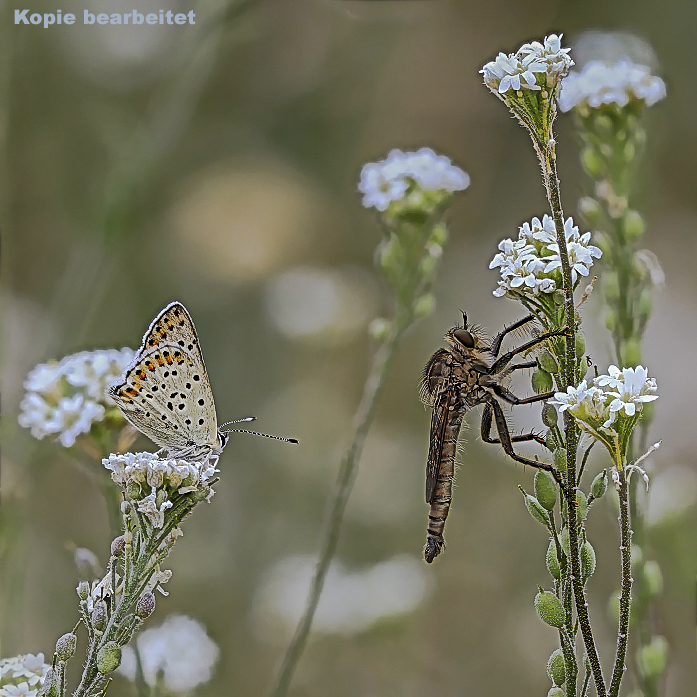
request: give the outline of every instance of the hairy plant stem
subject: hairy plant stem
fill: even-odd
[[[342,459],[334,489],[330,502],[324,527],[324,533],[314,577],[311,586],[305,611],[298,624],[294,635],[284,657],[283,663],[271,693],[272,697],[282,697],[286,694],[298,663],[307,643],[314,615],[318,605],[329,568],[337,547],[343,517],[356,475],[364,443],[375,413],[376,406],[403,335],[411,320],[404,312],[402,317],[398,311],[389,339],[379,349],[375,355],[372,368],[364,387],[362,398],[354,419],[354,433],[351,443]]]
[[[619,517],[621,541],[620,547],[621,553],[621,584],[620,607],[617,642],[616,658],[609,690],[608,697],[618,697],[620,686],[625,669],[625,663],[629,631],[632,581],[631,566],[631,537],[629,507],[629,489],[626,468],[618,469],[619,482],[617,487],[620,509]]]
[[[566,501],[568,521],[571,561],[571,577],[578,619],[585,646],[591,665],[598,697],[605,697],[606,689],[601,666],[590,622],[581,571],[576,512],[576,492],[577,488],[576,457],[578,445],[578,429],[573,418],[567,410],[564,414],[564,424],[567,460],[567,484]],[[577,378],[575,335],[577,327],[574,302],[572,277],[564,229],[564,220],[556,162],[555,142],[552,138],[547,143],[533,139],[542,169],[547,196],[555,226],[561,264],[566,324],[569,330],[566,339],[562,390],[571,385],[576,386]]]

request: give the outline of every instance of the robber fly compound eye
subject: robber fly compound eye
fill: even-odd
[[[470,332],[465,329],[459,329],[454,332],[454,337],[466,348],[472,349],[475,345],[475,341],[473,336]]]

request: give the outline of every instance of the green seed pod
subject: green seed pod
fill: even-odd
[[[380,266],[385,273],[389,276],[391,271],[393,271],[401,265],[403,255],[400,242],[396,236],[392,235],[389,239],[384,241],[377,251]]]
[[[440,246],[443,247],[448,238],[448,234],[447,227],[443,224],[437,224],[433,229],[429,238],[431,242]]]
[[[556,450],[558,446],[557,438],[555,432],[550,427],[545,435],[545,440],[547,448],[552,452]],[[543,410],[542,419],[546,424],[545,418],[552,419],[546,413],[544,407]],[[556,410],[554,410],[555,416],[556,418]],[[547,404],[544,406],[552,406]]]
[[[614,135],[615,128],[612,120],[607,114],[598,113],[594,120],[595,131],[604,136]],[[608,140],[604,138],[603,140]]]
[[[557,486],[552,476],[547,472],[542,470],[538,470],[535,475],[534,481],[535,495],[539,503],[548,511],[553,510],[557,500]]]
[[[625,144],[625,146],[623,149],[623,154],[624,158],[627,163],[631,163],[634,159],[636,155],[636,148],[634,144],[630,141]]]
[[[58,639],[56,643],[55,652],[59,661],[68,661],[75,653],[77,642],[77,636],[71,632],[65,634]]]
[[[557,448],[554,452],[555,467],[562,473],[566,472],[567,460],[567,452],[565,448]]]
[[[661,636],[653,636],[649,644],[642,647],[638,653],[637,660],[641,674],[648,678],[658,678],[664,671],[667,663],[668,651],[668,645],[666,639]]]
[[[576,516],[577,524],[581,524],[585,519],[587,515],[588,509],[588,503],[587,498],[583,491],[582,492],[579,488],[576,492],[576,501],[578,505],[576,507]]]
[[[91,615],[91,622],[94,629],[101,631],[106,627],[108,617],[107,614],[107,607],[105,601],[101,600],[94,604],[95,605]]]
[[[595,231],[593,235],[593,242],[595,246],[599,247],[604,256],[606,256],[610,250],[611,246],[608,238],[605,234],[600,231]]]
[[[559,561],[557,557],[556,545],[553,538],[552,540],[551,538],[546,555],[546,564],[548,571],[553,579],[560,580],[561,572]]]
[[[608,479],[606,470],[603,470],[594,478],[591,487],[591,493],[596,500],[603,497],[607,489]]]
[[[636,307],[638,316],[642,322],[646,322],[652,313],[653,305],[653,292],[651,287],[647,287],[642,290]]]
[[[531,380],[533,390],[537,394],[541,394],[546,392],[550,392],[553,388],[553,380],[551,374],[541,369],[538,369],[533,372]]]
[[[605,325],[609,332],[614,332],[617,325],[617,316],[615,310],[609,310],[605,317]]]
[[[210,487],[204,487],[190,493],[191,500],[198,503],[207,499],[212,491]]]
[[[414,306],[414,317],[419,320],[424,319],[431,315],[435,309],[436,303],[435,297],[430,293],[426,293],[417,300]]]
[[[577,357],[582,357],[585,352],[586,344],[585,337],[583,333],[579,331],[575,335],[575,348]]]
[[[604,161],[593,147],[586,147],[581,154],[581,160],[583,168],[590,177],[594,179],[599,179],[604,171]]]
[[[568,560],[570,557],[570,540],[568,528],[564,527],[560,532],[558,536],[562,549]]]
[[[553,686],[548,692],[548,693],[547,697],[566,697],[566,695],[565,691],[561,688],[557,686]]]
[[[544,509],[536,498],[528,494],[520,487],[519,488],[523,494],[526,507],[533,518],[547,527],[550,525],[547,511]]]
[[[539,354],[538,358],[538,362],[541,368],[549,373],[555,374],[559,372],[559,365],[556,359],[551,352],[546,349]]]
[[[545,403],[541,411],[541,417],[544,424],[550,428],[556,425],[558,420],[558,416],[556,410],[554,406],[547,403]],[[554,450],[553,446],[550,450]]]
[[[659,564],[654,560],[648,560],[644,566],[644,576],[647,592],[653,599],[661,594],[663,587],[662,573]]]
[[[600,219],[602,214],[602,210],[598,202],[593,197],[585,196],[578,201],[578,210],[588,222],[592,226],[596,225]]]
[[[633,366],[641,364],[641,346],[639,341],[636,337],[631,337],[626,342],[622,351],[623,364]]]
[[[611,301],[616,301],[619,297],[620,293],[618,273],[611,271],[603,275],[602,280],[602,288],[607,299]]]
[[[553,682],[555,686],[560,686],[564,684],[565,680],[565,666],[564,657],[561,649],[557,648],[549,657],[547,664],[547,675]]]
[[[102,675],[106,675],[115,671],[119,666],[121,662],[121,647],[115,642],[111,641],[106,643],[97,653],[97,668]]]
[[[86,581],[81,581],[78,585],[77,589],[77,593],[79,597],[82,601],[86,600],[90,593],[90,584]]]
[[[154,612],[156,605],[156,600],[154,594],[151,592],[145,592],[139,599],[136,604],[135,613],[139,618],[144,619],[150,616]]]
[[[537,594],[534,601],[536,611],[541,620],[553,627],[560,628],[564,625],[566,617],[565,611],[562,603],[553,592],[543,591]]]
[[[641,215],[637,210],[630,209],[625,212],[624,219],[624,230],[627,240],[631,242],[635,242],[642,237],[645,231],[645,224]]]
[[[582,545],[580,550],[581,570],[581,575],[584,582],[594,573],[596,566],[596,556],[592,545],[586,540]]]

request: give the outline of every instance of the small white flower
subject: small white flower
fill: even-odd
[[[655,379],[649,378],[647,369],[641,365],[636,368],[623,368],[621,372],[617,366],[611,365],[607,371],[611,374],[607,376],[600,376],[594,379],[594,383],[601,387],[608,387],[612,388],[606,393],[614,398],[609,406],[610,414],[608,419],[603,425],[608,428],[614,421],[617,414],[623,412],[629,418],[636,414],[638,405],[640,410],[642,405],[658,398],[656,394],[657,387]]]
[[[561,110],[566,112],[575,107],[584,106],[595,108],[614,103],[621,107],[625,106],[631,101],[643,101],[648,107],[666,97],[666,87],[662,79],[652,75],[649,67],[634,63],[627,58],[612,65],[597,61],[588,62],[581,72],[572,72],[563,80],[561,92],[558,102]]]
[[[544,44],[535,41],[522,45],[516,53],[508,55],[501,53],[492,61],[484,65],[480,72],[483,76],[484,83],[493,91],[502,94],[512,91],[527,90],[540,91],[543,85],[554,87],[560,78],[566,75],[573,62],[569,56],[570,48],[561,48],[561,35],[552,34],[545,38]],[[540,73],[545,76],[539,78]]]
[[[51,666],[44,662],[44,654],[40,653],[35,655],[31,654],[22,655],[0,660],[0,697],[11,696],[15,697],[21,695],[25,697],[33,697],[37,694],[46,675]]]
[[[165,499],[158,507],[157,500],[157,491],[154,486],[151,492],[152,493],[138,501],[137,507],[138,511],[146,515],[154,528],[161,529],[164,525],[164,514],[167,509],[173,506],[172,502]]]
[[[448,157],[436,154],[431,148],[422,148],[415,152],[406,152],[396,149],[391,150],[387,158],[375,163],[367,163],[362,169],[358,188],[363,194],[362,204],[365,208],[373,207],[380,211],[385,211],[393,201],[399,201],[405,198],[411,186],[416,186],[422,191],[430,191],[451,192],[463,190],[469,186],[469,176],[457,166],[453,165]]]
[[[204,626],[189,617],[173,615],[166,619],[164,623],[158,627],[146,629],[137,639],[145,680],[150,685],[155,685],[159,672],[163,673],[165,686],[168,690],[178,692],[189,692],[211,679],[219,653],[218,647],[207,635]],[[135,656],[132,649],[125,647],[123,664],[118,670],[131,680],[135,680]]]

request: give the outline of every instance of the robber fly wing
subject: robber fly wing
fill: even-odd
[[[439,395],[433,408],[430,433],[430,442],[426,474],[426,502],[431,504],[436,487],[443,454],[443,450],[452,400],[452,392],[449,390]]]

